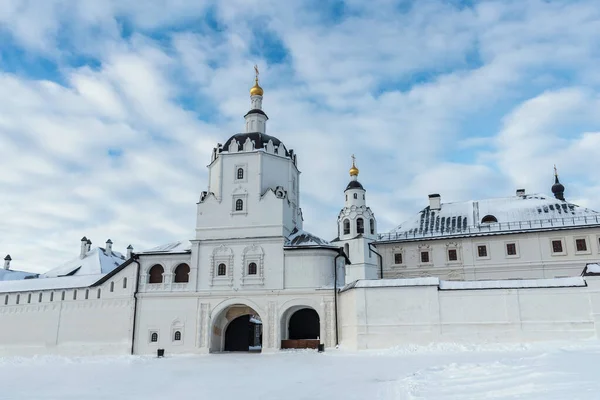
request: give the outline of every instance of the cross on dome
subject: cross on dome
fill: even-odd
[[[263,96],[263,90],[260,86],[258,82],[259,71],[257,65],[254,66],[255,74],[255,82],[254,86],[250,89],[250,95],[253,96]]]
[[[355,165],[355,156],[353,153],[351,157],[352,159],[352,166],[350,170],[349,171],[351,177],[355,177],[359,174],[359,170]]]

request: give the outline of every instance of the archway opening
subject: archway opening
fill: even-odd
[[[211,342],[211,352],[261,352],[262,348],[262,322],[258,313],[252,308],[242,304],[237,304],[231,306],[220,312],[213,321],[212,337]]]
[[[287,322],[287,332],[286,339],[282,340],[282,345],[280,346],[284,349],[289,348],[312,348],[316,349],[320,343],[320,319],[318,314],[314,309],[305,307],[301,308],[296,307],[288,312],[289,318]]]

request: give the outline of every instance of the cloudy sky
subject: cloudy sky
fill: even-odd
[[[355,153],[369,204],[378,218],[380,231],[390,230],[426,205],[428,193],[440,193],[444,202],[513,195],[516,188],[549,194],[556,163],[569,201],[600,210],[600,8],[597,1],[458,1],[408,1],[148,0],[2,0],[0,6],[0,255],[11,253],[14,269],[44,271],[78,255],[80,238],[85,235],[100,246],[110,237],[119,251],[131,243],[137,250],[194,236],[195,204],[207,184],[206,168],[214,145],[243,130],[243,116],[249,108],[248,88],[253,84],[253,65],[258,63],[265,95],[263,107],[269,116],[268,131],[298,153],[305,229],[330,240],[336,234],[336,215],[342,206],[351,153]]]

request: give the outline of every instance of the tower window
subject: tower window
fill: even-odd
[[[344,233],[345,235],[350,234],[350,221],[347,219],[345,219],[344,222]]]
[[[256,275],[257,273],[257,264],[253,262],[251,262],[248,266],[248,275]]]
[[[374,219],[370,219],[370,232],[372,235],[375,234],[375,223]]]
[[[235,205],[235,210],[238,211],[243,211],[243,200],[241,199],[237,199]]]
[[[357,199],[358,197],[357,193],[354,193],[353,197],[355,198],[353,199]]]
[[[181,332],[179,331],[175,331],[174,336],[174,341],[181,341]]]
[[[357,224],[357,233],[359,234],[363,234],[364,232],[364,221],[362,218],[358,218],[356,222]]]
[[[158,334],[157,332],[153,332],[152,334],[151,332],[151,342],[155,343],[158,342]]]
[[[238,168],[237,171],[237,179],[240,180],[244,179],[244,172],[243,168]]]
[[[217,274],[219,276],[225,276],[226,274],[226,265],[223,263],[222,263],[218,265],[218,269]]]
[[[458,259],[457,250],[455,249],[449,249],[448,252],[448,260],[451,261],[457,261]]]

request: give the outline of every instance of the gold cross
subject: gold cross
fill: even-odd
[[[355,165],[355,156],[353,153],[351,157],[352,159],[352,164]]]
[[[257,65],[254,66],[255,74],[256,79],[258,79],[259,73],[259,71]]]

